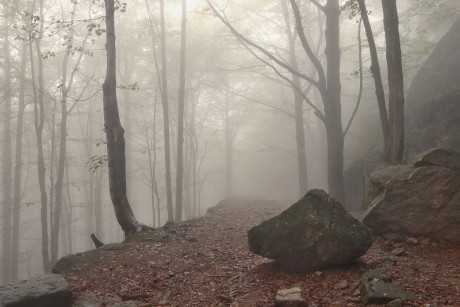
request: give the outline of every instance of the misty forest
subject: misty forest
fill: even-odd
[[[460,0],[128,0],[0,0],[0,306],[421,306],[460,306]]]

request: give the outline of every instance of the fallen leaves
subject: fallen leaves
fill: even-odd
[[[281,212],[289,204],[252,200],[232,200],[215,210],[213,214],[197,220],[171,226],[162,230],[161,241],[137,239],[122,250],[112,251],[100,251],[96,262],[79,271],[65,273],[65,277],[71,285],[76,299],[86,291],[92,291],[100,300],[118,296],[125,300],[138,300],[152,305],[175,306],[272,306],[278,289],[300,286],[307,301],[311,306],[359,306],[359,293],[357,285],[362,275],[371,266],[384,266],[395,282],[422,297],[420,304],[431,304],[460,306],[460,244],[431,240],[412,236],[400,242],[379,238],[361,261],[342,267],[303,275],[289,274],[283,271],[274,263],[251,253],[248,249],[246,233],[249,228]],[[398,248],[405,252],[393,257],[391,252]]]

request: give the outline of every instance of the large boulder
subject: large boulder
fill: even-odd
[[[310,190],[302,199],[280,214],[248,230],[249,249],[253,252],[268,258],[277,260],[287,269],[292,271],[309,272],[332,266],[339,265],[350,261],[366,253],[372,243],[373,238],[372,231],[349,214],[337,201],[321,190]]]
[[[54,274],[44,274],[32,278],[26,281],[21,281],[9,286],[0,289],[0,306],[5,307],[28,307],[32,306],[37,307],[67,307],[71,306],[72,294],[69,286],[65,279],[62,276]]]
[[[363,222],[371,228],[378,234],[393,232],[426,235],[442,239],[451,239],[460,240],[460,188],[460,154],[451,150],[439,149],[432,149],[425,152],[407,164],[396,166],[383,166],[378,168],[370,175],[363,200],[365,209]]]

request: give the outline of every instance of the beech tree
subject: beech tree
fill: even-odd
[[[174,214],[172,196],[171,161],[170,136],[169,121],[168,92],[167,72],[166,57],[166,30],[165,23],[164,0],[160,0],[160,13],[161,17],[160,24],[161,32],[160,36],[161,46],[161,91],[163,111],[164,123],[164,141],[165,147],[164,151],[165,159],[165,168],[166,190],[167,211],[168,215],[168,221],[174,221]]]
[[[12,158],[11,125],[11,110],[12,96],[11,73],[10,40],[8,28],[11,21],[11,11],[7,4],[3,6],[7,16],[4,35],[3,39],[4,63],[3,69],[5,85],[3,107],[3,116],[2,159],[2,174],[3,202],[2,218],[4,235],[3,238],[2,250],[3,262],[2,279],[5,283],[10,280],[11,254],[10,255],[11,239],[11,228],[12,206],[11,188],[12,176]]]
[[[399,25],[398,14],[395,0],[389,1],[382,0],[382,4],[384,20],[384,26],[386,42],[386,53],[388,72],[389,100],[387,113],[385,101],[385,97],[376,46],[368,16],[365,0],[356,0],[358,4],[368,40],[371,59],[371,70],[375,85],[375,91],[378,104],[384,143],[384,162],[397,163],[402,161],[404,142],[404,89],[402,67],[402,60],[399,33]]]
[[[117,220],[126,236],[130,235],[148,228],[147,226],[141,223],[135,218],[127,197],[125,145],[124,132],[120,119],[117,100],[116,83],[116,58],[114,13],[115,14],[114,0],[105,0],[106,20],[106,46],[107,60],[106,77],[103,86],[104,126],[106,134],[109,177],[109,185],[110,195],[114,208]]]
[[[389,99],[389,136],[385,150],[385,157],[387,162],[396,163],[401,162],[403,157],[404,141],[404,85],[402,67],[402,62],[399,29],[399,23],[396,0],[382,0],[382,4],[384,20],[384,24],[386,43],[386,55],[388,71]]]
[[[185,97],[185,84],[186,46],[186,0],[182,0],[182,8],[181,31],[180,67],[179,99],[178,102],[178,120],[177,153],[177,163],[176,186],[176,204],[175,221],[178,222],[182,221],[183,197],[183,168],[184,128],[184,119]]]
[[[357,0],[363,24],[365,29],[366,35],[368,42],[371,59],[371,70],[374,81],[375,87],[375,91],[378,104],[382,131],[383,135],[383,139],[385,147],[388,145],[389,130],[388,115],[386,105],[382,79],[375,41],[371,26],[369,20],[368,14],[365,2],[365,0]]]
[[[297,34],[303,49],[315,68],[318,78],[316,79],[295,69],[291,66],[278,58],[264,48],[243,36],[221,15],[211,3],[210,0],[206,0],[209,6],[217,16],[245,46],[254,48],[266,56],[272,61],[281,67],[287,70],[294,75],[299,77],[312,84],[319,91],[323,105],[324,113],[320,110],[302,93],[304,100],[315,110],[315,114],[323,121],[326,131],[327,149],[327,168],[329,192],[334,197],[341,202],[345,203],[345,195],[343,169],[344,136],[342,127],[341,108],[340,56],[340,32],[339,30],[340,12],[339,0],[328,0],[324,6],[315,1],[311,1],[326,15],[326,27],[325,36],[326,46],[325,50],[327,65],[326,70],[317,56],[314,52],[305,34],[301,16],[299,8],[295,0],[290,0],[290,2],[296,25]],[[272,64],[267,61],[261,60],[267,65],[277,72],[277,68]],[[292,81],[287,82],[296,88]],[[256,57],[260,58],[252,52]]]
[[[34,123],[37,142],[37,166],[40,195],[41,210],[40,214],[41,218],[42,248],[42,259],[44,271],[51,272],[51,266],[49,258],[48,214],[48,195],[46,189],[46,168],[43,147],[43,134],[45,118],[44,88],[43,63],[43,55],[41,46],[41,42],[43,37],[44,23],[44,7],[43,0],[39,1],[39,16],[32,15],[29,31],[29,48],[31,63],[32,82],[34,86],[33,94],[34,98]],[[35,69],[33,47],[33,42],[35,46],[37,62],[37,76],[35,76]],[[33,34],[38,29],[38,35]],[[34,13],[35,6],[32,10]],[[38,80],[38,86],[36,83]]]

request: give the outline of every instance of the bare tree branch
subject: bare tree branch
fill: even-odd
[[[306,37],[303,27],[302,23],[299,9],[295,0],[290,0],[294,15],[296,23],[297,32],[303,48],[312,62],[316,69],[319,77],[319,81],[317,86],[319,90],[325,92],[327,87],[326,79],[323,67],[311,48]]]
[[[214,13],[230,30],[235,36],[248,45],[254,47],[280,66],[286,69],[291,73],[313,84],[317,87],[320,88],[320,83],[309,76],[302,73],[294,69],[289,65],[277,58],[272,54],[268,51],[259,45],[248,39],[238,32],[228,21],[225,17],[221,15],[211,3],[210,0],[205,0]]]
[[[363,71],[362,50],[361,29],[363,19],[361,18],[359,22],[358,29],[358,40],[359,72],[359,92],[355,108],[354,109],[351,117],[343,133],[344,138],[345,137],[354,119],[360,105],[363,89]]]
[[[325,7],[322,5],[316,0],[308,0],[317,7],[324,13],[325,11]]]

